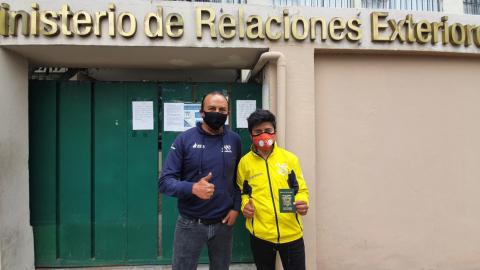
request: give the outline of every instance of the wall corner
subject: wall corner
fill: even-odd
[[[29,194],[28,149],[29,145],[28,134],[28,59],[8,50],[0,47],[0,80],[2,84],[0,91],[0,143],[0,198],[0,270],[15,269],[34,269],[34,257],[33,234],[30,224]]]

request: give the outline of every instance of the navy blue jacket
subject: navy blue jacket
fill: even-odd
[[[240,212],[241,197],[239,188],[236,184],[237,167],[242,155],[241,139],[238,134],[224,128],[220,134],[212,135],[204,131],[201,127],[202,123],[197,123],[196,127],[181,133],[176,139],[172,145],[162,170],[162,174],[158,182],[158,190],[165,195],[178,198],[178,207],[180,214],[190,217],[204,219],[211,219],[223,217],[232,209]],[[204,200],[192,194],[193,184],[197,182],[203,177],[207,176],[210,172],[213,174],[208,182],[214,184],[214,194],[210,199]]]

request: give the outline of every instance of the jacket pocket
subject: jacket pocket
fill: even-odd
[[[177,222],[176,226],[180,229],[189,229],[193,227],[193,221],[182,217],[183,216],[179,216],[178,220],[177,218]]]

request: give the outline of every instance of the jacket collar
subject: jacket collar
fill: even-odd
[[[263,157],[259,154],[255,145],[256,144],[252,144],[250,148],[251,150],[254,155],[255,156],[259,157],[263,159]],[[272,157],[277,151],[276,152],[277,146],[277,144],[275,140],[274,142],[273,149],[272,153],[267,157]]]

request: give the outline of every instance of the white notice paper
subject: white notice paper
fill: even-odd
[[[247,119],[250,115],[252,113],[256,110],[256,100],[237,100],[236,103],[236,107],[237,127],[235,128],[248,128],[248,124]]]
[[[154,128],[153,101],[132,101],[132,106],[133,129],[134,130],[153,130]]]
[[[184,103],[164,103],[163,114],[164,112],[164,131],[175,131],[180,132],[184,131]]]

